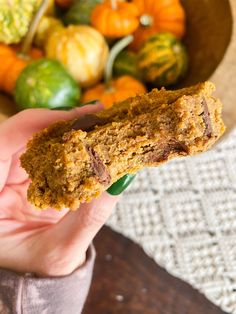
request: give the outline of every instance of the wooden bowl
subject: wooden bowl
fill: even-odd
[[[187,32],[184,41],[187,47],[189,54],[189,69],[186,77],[177,87],[187,86],[210,79],[216,84],[217,90],[217,96],[219,96],[224,104],[224,114],[226,123],[229,129],[236,123],[236,110],[234,110],[234,95],[233,86],[236,86],[236,62],[234,56],[236,51],[235,24],[233,27],[233,20],[236,21],[236,0],[181,0],[186,11],[187,21]],[[16,106],[6,97],[0,95],[0,111],[6,114],[11,115],[17,111]]]
[[[206,80],[211,80],[216,86],[216,96],[220,98],[223,104],[223,116],[228,132],[236,125],[236,99],[235,95],[236,79],[236,59],[235,55],[236,51],[236,0],[181,0],[186,11],[187,19],[187,32],[184,40],[188,50],[190,60],[188,73],[184,80],[177,87],[188,86]]]
[[[231,39],[233,22],[230,4],[228,0],[210,0],[206,1],[192,0],[181,0],[182,3],[185,9],[187,18],[186,36],[185,36],[184,41],[187,47],[190,62],[189,63],[189,68],[186,78],[178,85],[183,86],[187,86],[195,84],[202,81],[208,80],[212,75],[219,65],[225,54]]]

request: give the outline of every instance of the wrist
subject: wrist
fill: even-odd
[[[83,266],[86,262],[86,253],[81,255],[73,260],[68,260],[65,255],[63,257],[53,258],[46,256],[43,257],[40,264],[36,267],[36,271],[34,271],[34,274],[39,277],[56,277],[67,276],[71,274],[77,269]]]

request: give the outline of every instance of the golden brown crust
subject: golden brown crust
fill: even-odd
[[[156,166],[174,157],[192,155],[206,150],[224,133],[224,126],[221,116],[222,104],[211,96],[214,87],[213,83],[206,82],[192,87],[174,91],[156,90],[144,95],[134,97],[115,105],[111,108],[92,115],[89,119],[85,117],[70,121],[59,122],[40,132],[29,142],[27,152],[21,156],[22,165],[29,174],[32,181],[28,191],[28,199],[39,208],[53,207],[59,209],[64,207],[75,208],[82,202],[87,202],[98,196],[114,182],[127,173],[133,173],[147,166]]]

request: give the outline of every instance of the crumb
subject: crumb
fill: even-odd
[[[115,297],[118,302],[123,302],[124,300],[124,296],[122,295],[116,295]]]
[[[107,261],[111,261],[112,259],[112,255],[110,254],[106,254],[105,257],[106,262]]]

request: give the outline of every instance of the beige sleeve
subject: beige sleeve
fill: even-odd
[[[56,314],[54,313],[66,314],[81,313],[84,304],[90,287],[95,257],[95,249],[91,246],[87,253],[87,258],[85,263],[71,274],[64,277],[40,278],[32,274],[26,274],[20,275],[12,271],[4,269],[0,269],[0,313],[9,314],[20,314],[25,313],[44,314]]]

